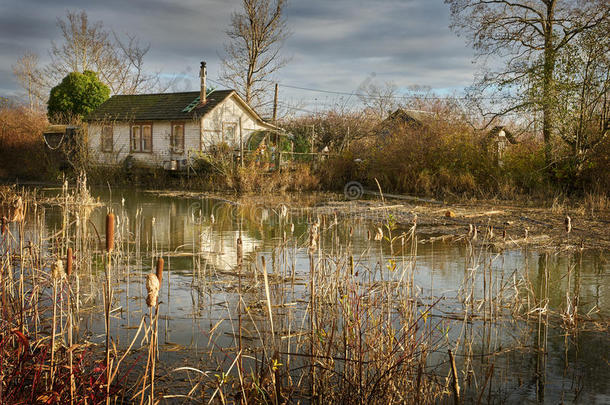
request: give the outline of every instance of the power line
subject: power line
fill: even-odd
[[[319,113],[319,111],[315,111],[298,107],[292,106],[289,105],[280,101],[278,103],[280,106],[289,110],[292,110],[305,112],[315,114]]]
[[[353,92],[337,91],[319,89],[297,86],[285,84],[278,82],[278,86],[289,88],[321,93],[350,96],[356,96],[361,98],[374,99],[396,98],[401,99],[436,99],[440,100],[451,99],[466,99],[466,97],[453,97],[447,96],[443,97],[433,96],[435,97],[427,96],[402,96],[398,95],[384,96],[376,96]],[[222,86],[224,85],[218,81],[211,79],[207,79],[216,84]]]
[[[290,85],[279,83],[278,84],[283,87],[297,89],[307,91],[323,93],[339,95],[352,96],[356,96],[361,98],[376,99],[394,98],[403,99],[434,99],[438,100],[453,99],[467,99],[467,97],[435,96],[419,96],[415,95],[411,96],[398,95],[378,96],[364,94],[360,93],[352,92],[336,91],[320,89],[311,88],[299,86]]]
[[[404,95],[386,95],[388,96],[381,95],[377,96],[373,95],[369,95],[361,93],[329,90],[284,84],[280,82],[276,83],[282,87],[306,91],[328,94],[346,96],[353,97],[351,96],[356,96],[362,99],[388,99],[421,100],[425,101],[430,100],[468,100],[470,97],[462,96],[441,96],[419,95],[412,95],[408,96]],[[484,99],[489,100],[498,99],[498,97],[488,96],[486,97],[477,97],[480,99]],[[223,84],[213,79],[208,79],[218,85],[223,86]],[[272,83],[272,80],[267,82]]]

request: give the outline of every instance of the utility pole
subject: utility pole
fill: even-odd
[[[276,132],[275,137],[275,143],[276,147],[275,156],[275,170],[279,172],[281,161],[281,153],[280,140],[280,136],[279,132]],[[276,125],[277,117],[278,93],[278,83],[275,83],[274,101],[273,108],[273,115],[272,119],[273,125]]]
[[[313,125],[311,125],[311,133],[310,140],[311,146],[310,144],[311,150],[312,155],[314,152],[314,146],[315,128],[315,124]]]
[[[278,88],[279,86],[277,82],[275,85],[274,101],[273,108],[273,116],[272,121],[275,126],[276,124],[277,116],[278,96]]]
[[[243,135],[242,122],[242,118],[240,115],[239,120],[239,126],[240,146],[240,165],[243,169],[244,165],[244,152]]]

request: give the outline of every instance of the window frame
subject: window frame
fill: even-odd
[[[114,129],[112,125],[103,125],[101,126],[100,135],[100,145],[101,151],[105,153],[109,153],[113,152],[114,146]],[[110,140],[109,147],[105,147],[108,146],[107,141],[105,141],[105,136],[104,131],[106,128],[110,128]]]
[[[170,146],[172,153],[179,154],[184,154],[185,148],[185,122],[181,121],[170,122],[171,127],[170,142]],[[176,126],[180,125],[182,128],[181,138],[182,144],[180,148],[176,148],[176,135],[174,131]]]
[[[227,121],[222,123],[221,143],[222,142],[231,145],[238,143],[237,137],[238,135],[237,130],[238,132],[238,122],[231,122]],[[229,143],[227,140],[225,136],[226,132],[226,128],[230,128],[228,127],[234,127],[233,139]]]
[[[130,124],[130,153],[146,153],[153,154],[153,122],[139,122]],[[143,128],[147,126],[150,127],[150,150],[144,150],[143,145],[144,143]],[[137,127],[139,132],[139,143],[138,148],[134,148],[134,128]]]

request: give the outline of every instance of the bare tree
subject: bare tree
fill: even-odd
[[[559,95],[557,69],[559,58],[567,56],[565,50],[581,36],[607,21],[610,15],[610,3],[605,0],[444,0],[450,7],[453,21],[452,27],[461,33],[466,33],[478,56],[492,61],[497,67],[498,57],[503,68],[485,70],[477,84],[478,89],[482,91],[488,90],[502,96],[492,118],[515,112],[542,113],[542,131],[545,144],[545,158],[549,168],[553,162],[551,143],[556,133],[555,120]]]
[[[37,54],[28,51],[18,59],[16,64],[12,66],[13,72],[17,80],[26,93],[27,98],[30,111],[38,110],[41,109],[45,102],[48,93],[39,64],[39,58]]]
[[[372,113],[375,118],[380,121],[386,118],[392,112],[396,109],[399,104],[397,97],[397,87],[395,83],[391,82],[386,82],[382,85],[375,84],[374,82],[370,82],[358,89],[358,96],[368,112]]]
[[[269,80],[270,76],[285,65],[289,61],[279,55],[282,44],[289,34],[283,15],[287,0],[242,0],[243,11],[239,13],[233,13],[227,34],[231,41],[224,46],[226,54],[222,61],[222,69],[221,80],[239,91],[248,103],[255,107],[261,107],[263,100],[264,94],[272,84]]]
[[[70,72],[82,72],[89,70],[97,72],[100,78],[111,90],[112,94],[131,94],[151,91],[159,88],[160,84],[159,75],[155,73],[147,73],[144,68],[144,57],[150,49],[149,45],[141,46],[137,37],[127,34],[125,39],[121,39],[115,32],[105,29],[101,21],[91,22],[85,11],[76,12],[68,10],[65,20],[58,18],[57,24],[62,34],[62,42],[58,44],[53,42],[50,52],[51,62],[45,69],[45,73],[50,79],[55,84]]]
[[[610,131],[610,37],[608,33],[610,29],[610,20],[579,37],[577,41],[566,48],[566,52],[558,60],[557,112],[556,125],[558,134],[564,142],[570,146],[575,165],[576,173],[580,174],[589,155],[606,137]]]

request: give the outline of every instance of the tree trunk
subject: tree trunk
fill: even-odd
[[[553,36],[553,27],[555,0],[551,0],[547,4],[546,20],[544,26],[544,55],[543,78],[543,98],[542,102],[543,124],[543,134],[545,158],[545,163],[548,171],[552,173],[552,153],[551,144],[553,133],[553,107],[554,83],[555,55]]]

